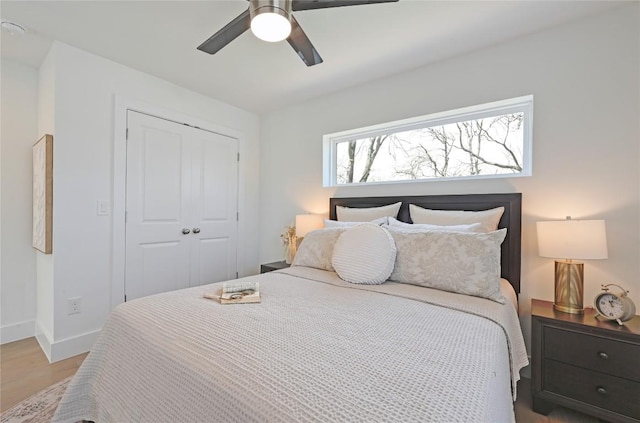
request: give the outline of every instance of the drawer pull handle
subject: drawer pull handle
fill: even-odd
[[[608,354],[604,352],[599,352],[598,354],[601,359],[606,360],[609,358]]]
[[[597,393],[603,395],[607,395],[607,390],[603,387],[600,386],[596,388]]]

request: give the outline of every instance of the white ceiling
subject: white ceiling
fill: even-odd
[[[26,36],[14,37],[2,31],[1,48],[2,57],[37,67],[55,39],[244,109],[262,114],[325,94],[479,49],[615,7],[622,3],[611,1],[450,1],[404,0],[394,3],[295,12],[295,16],[324,60],[322,64],[307,68],[287,43],[266,43],[257,39],[248,31],[213,56],[196,50],[197,46],[247,8],[247,0],[186,1],[0,1],[1,19],[17,22],[28,29]]]

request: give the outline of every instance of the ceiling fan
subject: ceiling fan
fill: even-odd
[[[257,37],[266,41],[274,42],[286,39],[307,66],[311,66],[322,63],[322,59],[292,14],[293,11],[298,11],[347,6],[394,2],[399,0],[249,0],[249,8],[200,45],[197,49],[210,54],[214,54],[250,28]]]

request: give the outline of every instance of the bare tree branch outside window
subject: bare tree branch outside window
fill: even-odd
[[[344,184],[403,180],[516,173],[522,172],[523,152],[523,125],[524,113],[511,113],[503,115],[422,128],[397,133],[341,142],[336,145],[337,175],[337,184]]]

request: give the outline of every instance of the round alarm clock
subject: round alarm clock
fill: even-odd
[[[601,316],[604,318],[617,321],[620,326],[623,321],[628,321],[634,317],[636,310],[635,305],[632,300],[628,297],[628,291],[615,284],[610,284],[606,285],[602,285],[602,292],[595,296],[594,305],[597,311],[596,317]],[[614,286],[622,290],[617,294],[609,291],[609,286]]]

